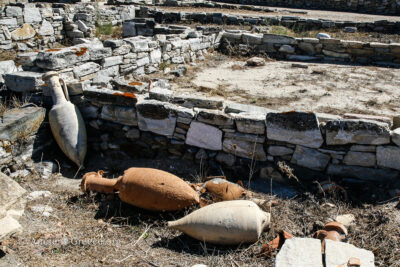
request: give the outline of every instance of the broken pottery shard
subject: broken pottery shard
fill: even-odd
[[[192,121],[190,127],[187,133],[186,144],[203,148],[213,150],[222,150],[222,131],[215,127],[199,122]]]
[[[0,196],[0,242],[21,230],[21,226],[17,220],[23,215],[26,202],[25,193],[26,195],[26,190],[24,189],[16,182],[13,179],[2,173],[0,173],[0,189],[1,187]]]
[[[322,257],[321,252],[321,242],[319,239],[307,238],[293,238],[286,240],[278,254],[275,259],[275,267],[292,267],[296,266],[300,267],[323,267]]]
[[[95,172],[89,172],[83,176],[81,186],[82,191],[94,191],[106,193],[112,193],[119,190],[119,196],[122,201],[127,203],[144,209],[156,211],[170,211],[182,209],[195,204],[199,203],[199,196],[187,183],[178,177],[165,171],[148,168],[128,168],[123,175],[116,179],[110,179],[102,178],[103,171]]]
[[[271,140],[287,142],[288,143],[302,145],[308,147],[314,148],[318,148],[322,145],[324,141],[321,132],[319,128],[319,123],[317,118],[314,113],[297,112],[289,112],[285,113],[268,113],[266,117],[267,131],[267,138]]]
[[[374,267],[374,254],[370,251],[363,249],[358,248],[351,244],[329,240],[325,240],[325,267],[334,267],[341,264],[347,264],[350,258],[356,258],[360,259],[361,263],[360,267]]]
[[[200,192],[202,192],[205,188],[206,192],[204,193],[209,193],[213,199],[214,202],[233,200],[239,199],[245,196],[246,195],[246,191],[244,188],[237,184],[235,184],[224,179],[220,178],[215,178],[213,179],[208,181],[204,183],[204,184],[200,186]]]
[[[194,238],[204,242],[208,242],[216,244],[231,245],[243,243],[253,243],[257,241],[264,228],[270,223],[270,214],[262,211],[254,202],[246,200],[233,200],[231,201],[225,201],[212,204],[195,211],[184,217],[176,221],[171,221],[167,223],[169,228],[177,229]]]
[[[390,143],[390,133],[389,128],[387,124],[374,121],[360,120],[352,120],[329,121],[326,124],[326,141],[327,145],[334,145],[355,144],[378,145],[386,144]]]

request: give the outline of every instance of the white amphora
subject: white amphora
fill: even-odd
[[[57,143],[66,156],[79,166],[79,168],[83,168],[83,164],[87,150],[87,137],[85,125],[81,114],[78,108],[74,104],[70,102],[68,92],[64,81],[60,79],[57,72],[51,71],[44,74],[42,78],[50,89],[53,102],[53,106],[49,113],[49,122],[54,137]],[[60,86],[62,82],[63,87]]]

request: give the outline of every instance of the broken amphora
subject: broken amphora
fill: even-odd
[[[178,220],[168,222],[168,227],[179,230],[192,237],[199,240],[211,243],[225,245],[233,245],[243,243],[253,243],[257,241],[264,228],[270,223],[270,214],[261,210],[254,202],[246,200],[231,200],[212,204],[199,209]]]
[[[84,121],[78,108],[73,104],[69,100],[68,92],[64,81],[59,78],[58,73],[51,71],[44,74],[42,78],[50,89],[53,102],[53,106],[49,112],[49,122],[54,137],[57,143],[66,156],[79,166],[78,167],[83,168],[83,165],[87,149],[87,135]],[[62,89],[60,82],[64,83]]]
[[[130,168],[125,170],[124,175],[116,179],[108,179],[102,177],[104,171],[92,172],[87,173],[82,177],[81,188],[83,192],[93,191],[105,193],[112,193],[119,190],[119,196],[122,201],[141,208],[154,211],[169,211],[178,210],[199,203],[199,196],[187,183],[180,178],[170,173],[161,170],[149,168]]]
[[[214,178],[210,180],[200,184],[192,184],[191,186],[201,193],[201,203],[204,203],[200,206],[205,206],[214,202],[226,201],[233,200],[242,199],[247,195],[247,191],[243,187],[238,184],[233,183],[221,178]]]

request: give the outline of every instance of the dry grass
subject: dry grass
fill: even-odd
[[[16,51],[12,50],[0,50],[0,61],[13,60],[15,60],[17,56],[17,55]]]
[[[398,226],[400,218],[399,211],[394,209],[394,203],[382,205],[356,205],[342,202],[334,198],[323,198],[307,193],[290,200],[284,200],[268,195],[256,193],[256,197],[268,200],[278,200],[278,204],[271,209],[272,219],[270,227],[255,244],[234,246],[215,246],[192,239],[177,231],[166,229],[166,222],[183,216],[191,211],[164,213],[154,213],[145,211],[120,202],[118,195],[107,196],[102,194],[86,196],[78,192],[54,191],[52,186],[56,181],[57,177],[45,183],[38,178],[24,181],[24,187],[53,191],[53,195],[49,198],[30,202],[26,208],[25,223],[26,233],[22,236],[12,238],[3,243],[7,250],[16,254],[25,262],[33,266],[69,266],[73,265],[108,266],[189,266],[200,263],[210,266],[272,266],[276,253],[267,258],[260,257],[259,253],[262,245],[275,237],[279,230],[285,230],[298,237],[309,237],[325,223],[334,219],[337,214],[353,213],[357,219],[356,224],[349,229],[349,242],[357,246],[374,251],[377,266],[395,266],[400,260],[400,230]],[[50,205],[54,210],[51,217],[42,217],[30,212],[30,207],[39,204]],[[329,208],[325,203],[332,203]]]

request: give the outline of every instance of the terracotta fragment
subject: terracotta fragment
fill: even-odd
[[[241,199],[247,195],[247,191],[239,185],[233,183],[221,178],[214,178],[202,184],[191,184],[192,188],[196,188],[201,193],[205,204],[210,197],[213,202],[225,201]]]
[[[119,196],[122,201],[135,206],[149,210],[158,211],[170,211],[182,209],[195,204],[199,204],[199,196],[188,184],[178,177],[165,171],[148,168],[128,168],[123,175],[116,179],[107,179],[102,177],[103,171],[87,173],[82,177],[81,188],[83,192],[94,191],[106,193],[112,193],[119,190]]]
[[[270,223],[270,214],[261,210],[255,203],[247,200],[235,200],[231,201],[226,201],[215,203],[199,209],[176,221],[172,221],[168,222],[168,227],[179,230],[196,239],[206,242],[225,245],[233,245],[243,243],[252,243],[257,241],[264,228]]]
[[[321,240],[322,241],[321,246],[321,250],[324,254],[325,248],[325,240],[327,239],[335,241],[340,241],[338,242],[344,241],[348,233],[346,227],[342,224],[338,222],[330,222],[325,225],[323,229],[316,232],[313,237]]]
[[[359,258],[351,257],[348,261],[347,266],[349,267],[353,266],[351,267],[361,266],[361,262]]]
[[[293,236],[289,233],[285,231],[281,230],[278,234],[276,238],[266,244],[265,243],[261,249],[260,255],[261,254],[265,256],[269,256],[271,255],[273,251],[278,250],[283,246],[284,242],[288,239],[293,238]]]

